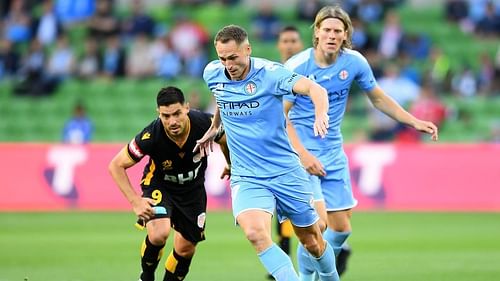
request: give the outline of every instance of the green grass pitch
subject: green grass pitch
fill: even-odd
[[[353,250],[348,270],[342,280],[360,280],[383,281],[394,280],[417,281],[463,281],[468,280],[483,281],[500,280],[500,213],[430,213],[355,212],[353,218],[354,233],[349,240]],[[139,272],[139,248],[145,232],[136,230],[133,226],[135,220],[132,213],[65,212],[61,213],[0,213],[0,281],[92,281],[137,280]],[[252,281],[265,280],[266,273],[240,229],[234,226],[231,214],[226,212],[211,212],[207,218],[207,240],[199,245],[190,273],[186,279],[192,281],[225,280]],[[162,280],[164,257],[158,269],[157,280]]]

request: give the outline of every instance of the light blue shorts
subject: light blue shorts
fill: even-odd
[[[342,148],[337,149],[313,150],[310,151],[324,166],[326,173],[326,177],[320,177],[312,175],[309,175],[315,202],[316,201],[324,200],[327,211],[336,211],[348,209],[355,207],[357,205],[357,201],[354,197],[352,191],[350,179],[348,160]]]
[[[235,218],[241,213],[248,210],[262,210],[271,214],[276,210],[279,222],[289,218],[293,225],[300,227],[304,227],[311,226],[320,219],[313,206],[313,195],[310,189],[308,174],[301,166],[294,170],[282,175],[266,178],[239,176],[231,175],[231,189],[233,214]]]

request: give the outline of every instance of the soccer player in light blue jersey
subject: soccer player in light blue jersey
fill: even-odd
[[[432,141],[438,139],[438,129],[433,123],[417,119],[406,111],[385,93],[377,84],[367,60],[358,52],[351,49],[352,23],[347,13],[337,6],[325,6],[317,13],[314,24],[313,47],[305,50],[288,60],[285,65],[288,69],[311,79],[327,89],[329,102],[329,134],[324,138],[319,138],[308,130],[314,121],[314,111],[310,97],[289,95],[285,97],[285,112],[288,117],[287,129],[293,146],[299,155],[302,164],[311,175],[310,180],[313,185],[317,209],[320,214],[326,212],[327,228],[323,236],[334,249],[336,256],[341,250],[342,246],[351,233],[351,209],[356,206],[357,202],[352,193],[348,168],[348,162],[342,146],[342,138],[340,127],[345,110],[351,84],[355,81],[366,93],[374,106],[392,118],[419,131],[431,134]],[[299,246],[298,253],[299,273],[301,280],[313,280],[315,270],[311,265],[303,247]]]
[[[230,25],[221,29],[217,34],[214,41],[219,60],[211,62],[206,66],[203,77],[216,100],[217,106],[211,126],[203,138],[198,141],[200,151],[205,155],[210,152],[212,143],[222,121],[229,147],[231,164],[231,184],[233,215],[257,253],[266,270],[278,281],[295,281],[299,280],[288,255],[281,250],[273,241],[271,235],[272,216],[275,210],[280,221],[288,218],[292,222],[295,233],[307,251],[309,261],[322,280],[339,280],[334,264],[335,260],[333,249],[323,238],[318,224],[319,218],[312,205],[313,199],[309,186],[308,176],[290,143],[287,133],[282,96],[293,93],[308,96],[314,105],[313,122],[310,127],[312,134],[321,138],[326,136],[328,120],[327,116],[328,102],[325,90],[316,83],[284,68],[281,64],[250,56],[251,48],[246,30],[238,26]]]

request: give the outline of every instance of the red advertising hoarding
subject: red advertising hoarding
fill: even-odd
[[[451,145],[447,144],[420,145],[370,144],[348,145],[346,151],[350,161],[351,179],[355,195],[359,202],[357,209],[362,210],[378,209],[404,211],[500,211],[500,146],[492,144]],[[0,153],[3,157],[0,166],[0,211],[48,211],[72,209],[85,210],[130,210],[130,206],[110,177],[107,166],[112,157],[122,148],[123,144],[93,144],[82,146],[51,144],[0,144]],[[224,163],[224,158],[218,150],[210,155],[206,184],[208,195],[209,209],[230,209],[230,201],[229,182],[218,179]],[[129,169],[132,182],[138,187],[144,162]]]

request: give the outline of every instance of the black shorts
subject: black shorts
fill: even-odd
[[[171,218],[171,226],[178,232],[182,234],[184,238],[196,244],[201,241],[205,240],[205,234],[204,236],[206,213],[207,198],[205,189],[203,185],[191,187],[189,191],[180,193],[178,192],[170,192],[164,187],[156,185],[153,182],[152,184],[142,188],[143,193],[142,197],[151,198],[157,202],[156,206],[160,206],[165,208],[166,212],[165,214],[155,214],[155,218]]]

